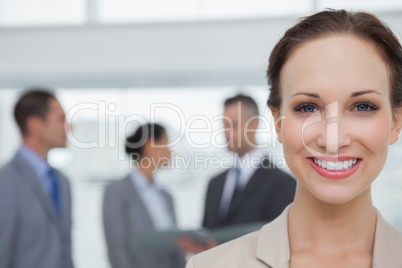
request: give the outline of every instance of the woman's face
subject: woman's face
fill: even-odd
[[[344,204],[368,189],[385,164],[389,145],[397,141],[401,123],[400,116],[394,118],[391,107],[389,78],[386,65],[372,45],[355,37],[344,35],[333,35],[308,42],[295,50],[281,71],[280,83],[282,100],[280,112],[274,111],[278,136],[278,140],[283,143],[284,153],[288,166],[299,182],[299,186],[305,189],[318,199],[324,202],[334,204]]]
[[[166,133],[163,133],[159,139],[150,139],[145,143],[142,158],[141,163],[145,166],[152,164],[155,168],[155,172],[159,167],[167,168],[170,162],[171,154],[168,143],[168,137]]]

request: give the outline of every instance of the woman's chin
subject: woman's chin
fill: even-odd
[[[362,197],[361,193],[365,191],[352,191],[349,189],[345,190],[339,189],[328,189],[325,191],[321,190],[314,193],[312,193],[315,197],[317,199],[323,203],[335,205],[344,205],[349,203],[357,198],[358,198]]]

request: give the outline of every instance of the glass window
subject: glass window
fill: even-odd
[[[224,18],[247,17],[274,17],[309,13],[312,9],[312,2],[309,0],[296,1],[298,0],[282,1],[251,0],[247,1],[241,0],[203,0],[203,7],[202,11],[204,16],[207,18]]]
[[[168,1],[160,0],[98,0],[99,22],[104,23],[150,21],[182,20],[193,19],[196,17],[199,5],[197,0],[172,0]]]
[[[351,10],[349,9],[356,10],[361,10],[373,12],[384,11],[389,11],[402,10],[402,0],[380,0],[382,1],[374,0],[356,0],[352,1],[348,0],[336,0],[338,1],[330,0],[318,0],[318,9],[329,8],[344,9]]]
[[[85,22],[86,18],[86,0],[0,0],[0,24],[3,26],[28,26],[51,25],[80,24]]]
[[[247,1],[241,0],[173,0],[169,1],[157,0],[99,0],[99,21],[105,23],[143,21],[189,20],[216,19],[233,18],[279,16],[294,14],[304,14],[311,11],[312,5],[311,0],[304,0],[300,1],[294,0],[282,2],[261,0],[251,0]]]

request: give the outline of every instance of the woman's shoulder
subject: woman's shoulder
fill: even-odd
[[[376,232],[375,236],[373,258],[373,263],[379,267],[401,267],[402,261],[402,232],[401,232],[395,228],[381,216],[381,215],[377,210],[377,221]]]
[[[402,232],[390,224],[381,214],[378,210],[376,210],[377,214],[376,235],[375,239],[376,241],[374,242],[387,242],[388,244],[392,243],[396,243],[401,249],[402,247]]]
[[[202,267],[214,268],[229,267],[233,268],[238,267],[268,267],[265,265],[261,265],[260,261],[256,257],[256,253],[260,232],[261,231],[257,231],[220,245],[212,249],[206,251],[202,253],[196,255],[190,259],[186,267],[186,268],[197,267],[201,268]]]
[[[286,267],[290,258],[290,253],[288,239],[287,222],[289,210],[291,206],[289,205],[282,213],[282,214],[273,221],[265,225],[258,231],[246,235],[199,254],[190,259],[186,268],[219,268],[223,267],[240,268],[246,267],[249,268]]]
[[[105,189],[104,190],[105,194],[121,194],[126,191],[127,191],[127,188],[131,189],[133,185],[132,184],[131,178],[130,175],[128,175],[123,178],[111,181],[109,183],[105,185]]]

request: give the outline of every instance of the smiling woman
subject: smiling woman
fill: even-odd
[[[390,99],[390,87],[386,65],[372,45],[352,36],[341,34],[335,34],[309,42],[296,49],[283,68],[281,86],[282,100],[280,110],[273,110],[275,118],[282,114],[286,115],[286,120],[282,120],[277,126],[278,138],[283,143],[285,156],[292,172],[298,178],[300,194],[306,189],[318,199],[331,203],[343,204],[352,200],[366,190],[378,175],[384,166],[389,146],[398,139],[398,124],[393,124],[392,109]],[[304,125],[305,119],[317,112],[326,118],[308,126]],[[343,169],[343,161],[354,161],[357,163],[349,168]],[[327,168],[315,164],[313,160],[327,163]],[[336,125],[336,130],[328,131],[328,125]],[[305,150],[306,145],[312,150]],[[365,90],[372,87],[376,90]]]
[[[371,185],[385,165],[389,146],[397,142],[402,123],[402,50],[398,41],[389,29],[374,16],[366,13],[353,13],[344,11],[328,10],[305,18],[289,30],[273,49],[267,73],[271,90],[268,102],[275,120],[278,141],[282,143],[287,164],[298,182],[295,200],[276,220],[263,227],[260,231],[228,243],[191,259],[187,267],[381,267],[401,268],[402,234],[386,222],[372,204]]]

